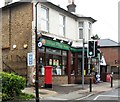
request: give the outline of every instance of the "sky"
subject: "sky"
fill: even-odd
[[[98,36],[102,39],[110,39],[115,41],[118,42],[118,3],[120,0],[74,0],[74,1],[76,5],[76,12],[77,14],[81,14],[88,17],[92,17],[94,19],[98,21],[93,24],[93,35],[98,34]],[[66,6],[68,5],[68,1],[73,1],[71,0],[47,0],[57,5],[61,5],[59,6],[65,9],[67,9]],[[0,5],[1,7],[4,3],[4,0],[0,0]]]
[[[115,41],[118,42],[118,3],[120,0],[74,0],[74,1],[76,5],[76,12],[77,14],[81,14],[85,16],[94,18],[94,19],[98,21],[94,23],[93,26],[93,35],[98,34],[98,36],[102,39],[110,39]],[[65,9],[67,9],[66,6],[68,5],[68,1],[73,1],[71,0],[48,0],[56,4],[57,5],[61,5],[59,6]]]

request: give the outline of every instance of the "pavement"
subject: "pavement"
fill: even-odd
[[[92,84],[92,92],[90,92],[89,84],[84,84],[84,88],[83,89],[82,84],[66,84],[56,85],[52,85],[52,88],[48,88],[40,87],[39,90],[39,96],[41,100],[74,100],[78,98],[81,99],[79,98],[83,99],[92,95],[97,94],[103,92],[113,90],[111,89],[116,88],[120,87],[119,81],[120,81],[120,80],[114,80],[113,81],[113,87],[111,88],[111,82],[101,82],[96,84]],[[23,90],[22,90],[23,92],[35,95],[35,88],[33,87],[27,87]]]

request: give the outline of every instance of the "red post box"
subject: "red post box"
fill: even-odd
[[[45,88],[52,88],[52,66],[47,66],[43,67],[45,68],[45,73],[44,78],[45,84]]]
[[[112,81],[111,80],[110,74],[107,74],[106,77],[106,81],[108,82]]]

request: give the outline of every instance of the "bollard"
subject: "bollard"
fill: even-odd
[[[111,74],[111,89],[113,86],[113,76]]]
[[[90,92],[92,92],[92,78],[90,78]]]

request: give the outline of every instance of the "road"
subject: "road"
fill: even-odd
[[[40,98],[39,102],[98,102],[96,101],[101,102],[120,102],[119,99],[120,101],[120,88],[116,88],[118,89],[113,89],[109,91],[98,93],[91,96],[92,95],[80,98],[78,97],[80,96],[74,96],[73,94],[74,99],[70,100],[71,99],[65,99],[65,97],[63,94],[64,97],[51,97],[51,100],[49,96],[49,99],[45,100],[41,100]],[[19,101],[22,102],[37,102],[34,100],[30,100],[32,101],[28,100],[30,101]],[[78,98],[75,98],[76,97]]]
[[[89,102],[91,102],[94,100],[94,101],[99,100],[110,100],[114,102],[120,102],[117,100],[120,100],[120,88],[116,88],[118,89],[113,89],[110,91],[103,92],[98,94],[93,95],[89,97],[86,97],[78,99],[76,100],[89,100]],[[92,101],[90,101],[90,100],[91,100]]]

